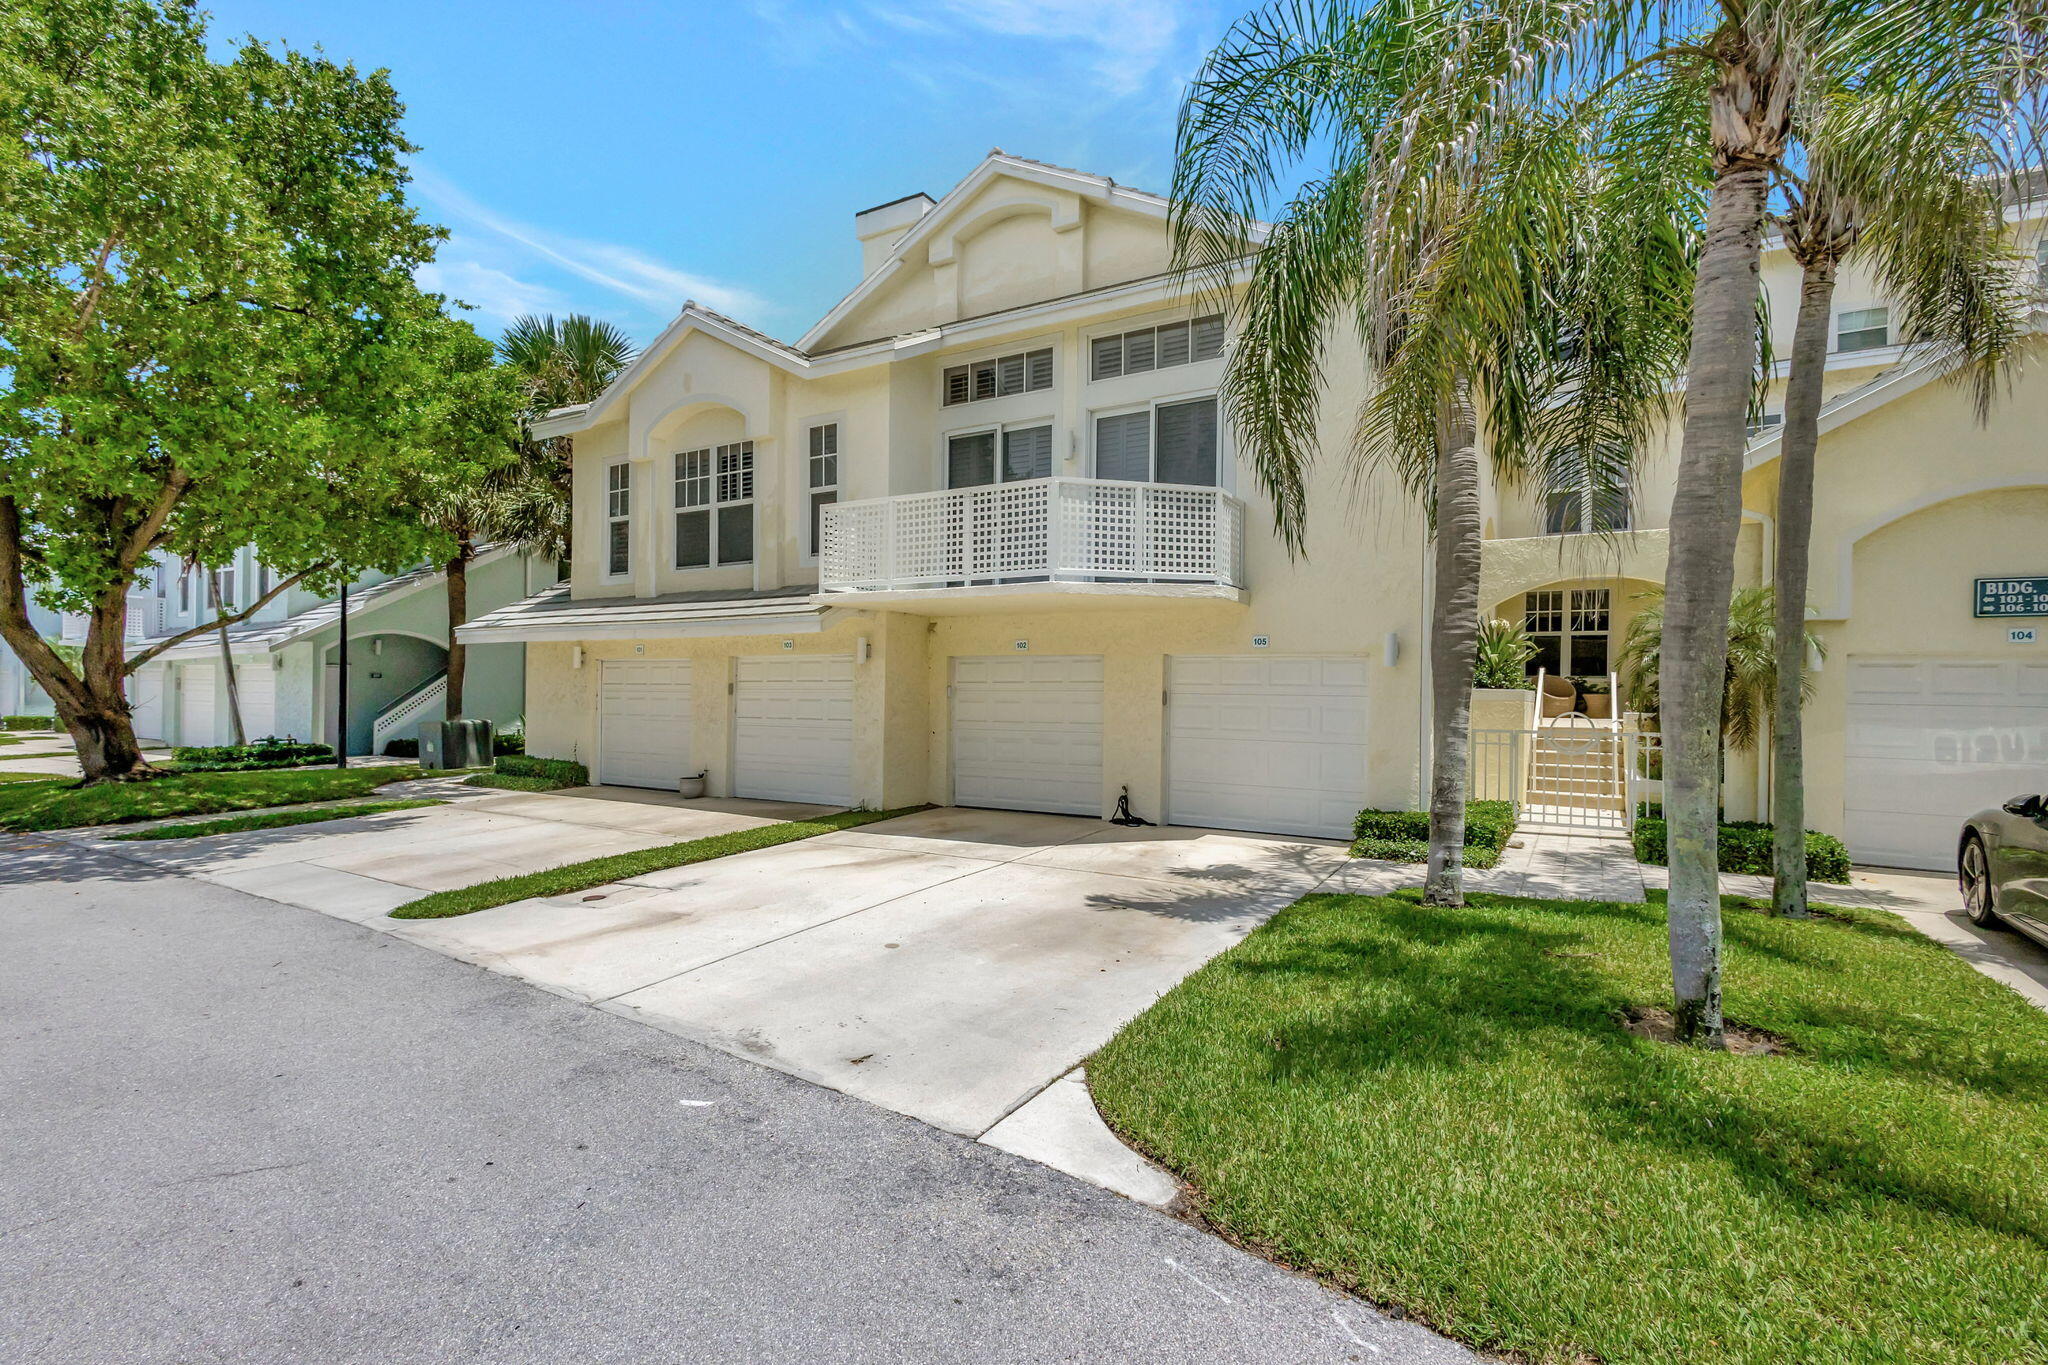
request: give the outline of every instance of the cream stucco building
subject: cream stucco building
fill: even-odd
[[[1425,531],[1419,511],[1393,484],[1351,480],[1340,453],[1366,380],[1355,364],[1328,376],[1329,455],[1318,465],[1305,555],[1290,559],[1215,400],[1228,340],[1219,311],[1189,300],[1170,276],[1165,201],[1102,178],[995,153],[938,201],[916,194],[855,215],[862,273],[853,291],[792,346],[691,304],[597,402],[551,415],[540,430],[573,437],[576,556],[568,582],[466,626],[472,644],[525,644],[529,750],[588,762],[598,782],[659,786],[702,770],[712,792],[894,807],[932,801],[1108,816],[1125,791],[1136,814],[1160,822],[1341,835],[1358,807],[1415,805],[1427,757]],[[1915,369],[1852,274],[1821,457],[1814,602],[1829,652],[1812,713],[1812,819],[1873,860],[1944,861],[1956,820],[2048,763],[2048,646],[2007,643],[2014,622],[1972,618],[1972,579],[2048,572],[2048,465],[2040,438],[2048,387],[2030,375],[1980,429],[1963,394]],[[1661,582],[1676,448],[1653,449],[1627,507],[1506,488],[1488,490],[1484,605],[1538,632],[1553,671],[1604,675],[1642,592]],[[1740,575],[1765,575],[1775,498],[1769,429],[1752,447]],[[1753,812],[1769,778],[1740,754],[1730,766],[1730,813]],[[1778,327],[1789,332],[1795,272],[1779,253],[1769,263]]]

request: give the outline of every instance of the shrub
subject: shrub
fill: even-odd
[[[1533,681],[1525,672],[1527,661],[1536,655],[1536,647],[1521,625],[1501,619],[1492,619],[1481,625],[1475,659],[1474,686],[1479,688],[1524,689],[1533,687]]]
[[[1361,810],[1355,818],[1353,856],[1403,862],[1427,861],[1429,816],[1425,810]],[[1495,865],[1517,825],[1514,804],[1504,801],[1474,801],[1466,806],[1466,865],[1480,871]]]
[[[29,731],[52,730],[60,728],[55,716],[47,715],[0,715],[0,729],[12,731]]]
[[[541,778],[567,786],[589,786],[589,774],[586,766],[575,761],[534,757],[521,754],[507,754],[495,757],[494,770],[497,775],[510,777]]]
[[[183,772],[247,771],[301,766],[334,758],[334,750],[327,745],[270,736],[245,745],[198,746],[175,747],[172,751],[173,760]]]
[[[525,743],[523,730],[515,727],[494,736],[493,745],[495,755],[525,755]]]
[[[1773,873],[1773,826],[1760,822],[1742,821],[1719,824],[1717,837],[1719,870],[1725,873],[1742,873],[1769,876]],[[1834,836],[1810,830],[1806,832],[1806,862],[1809,879],[1846,885],[1850,878],[1850,858],[1843,843]],[[1636,856],[1640,862],[1659,866],[1668,865],[1667,826],[1665,820],[1645,818],[1637,820],[1633,835]]]

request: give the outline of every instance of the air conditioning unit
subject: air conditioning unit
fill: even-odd
[[[428,770],[487,767],[494,761],[494,726],[490,720],[460,719],[425,722],[419,729],[419,762],[421,767]]]

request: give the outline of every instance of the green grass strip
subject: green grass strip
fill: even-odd
[[[272,811],[207,821],[157,826],[147,830],[112,836],[116,841],[144,841],[188,838],[316,823],[381,813],[447,804],[440,799],[416,799],[363,802],[348,805]]]
[[[0,783],[70,783],[77,779],[68,777],[43,773],[0,771]]]
[[[464,785],[476,787],[528,792],[546,792],[567,789],[584,784],[543,777],[514,775],[485,772],[469,777]]]
[[[389,912],[394,919],[433,919],[457,916],[531,898],[565,894],[658,871],[796,841],[906,815],[925,808],[920,806],[885,811],[847,810],[811,819],[759,826],[670,845],[602,857],[436,893],[411,901]]]
[[[0,828],[23,832],[135,822],[182,815],[205,815],[360,797],[388,783],[420,777],[420,770],[411,764],[336,769],[174,774],[149,780],[104,783],[81,787],[66,779],[43,783],[0,786]]]
[[[1194,1208],[1233,1240],[1514,1361],[1655,1365],[1986,1365],[2048,1360],[2048,1181],[2048,1014],[1891,915],[1856,908],[1790,921],[1727,897],[1725,1003],[1729,1017],[1782,1042],[1777,1056],[1706,1052],[1640,1037],[1623,1027],[1631,1011],[1669,1007],[1671,984],[1663,894],[1644,905],[1472,895],[1461,909],[1427,907],[1408,891],[1389,896],[1308,895],[1170,990],[1087,1062],[1087,1082],[1107,1122],[1192,1185]]]

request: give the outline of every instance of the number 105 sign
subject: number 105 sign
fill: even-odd
[[[1975,617],[2035,617],[2048,616],[2048,574],[1975,579],[1974,612]]]

